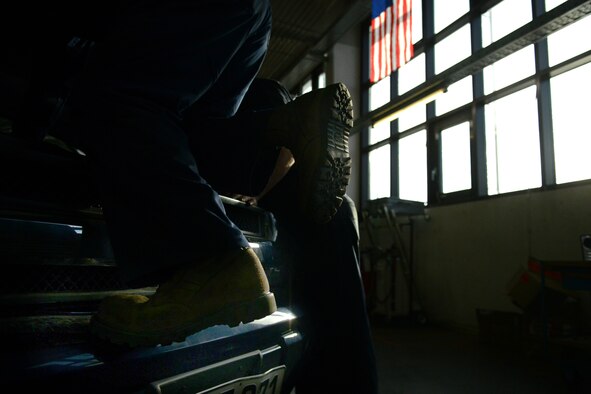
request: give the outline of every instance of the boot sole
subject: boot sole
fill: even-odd
[[[351,160],[348,147],[350,130],[353,126],[353,109],[351,95],[344,84],[339,83],[332,86],[327,87],[323,98],[324,102],[319,104],[324,108],[329,107],[330,111],[319,120],[321,129],[320,150],[320,155],[315,165],[315,171],[310,180],[310,184],[303,190],[310,190],[308,195],[304,196],[303,209],[310,214],[316,223],[326,223],[333,218],[341,204],[348,185],[351,172]]]
[[[253,300],[234,304],[227,306],[215,313],[184,324],[173,329],[150,332],[134,332],[117,329],[104,323],[95,315],[91,318],[90,327],[91,333],[100,338],[117,345],[133,347],[165,345],[169,345],[175,342],[183,342],[187,336],[194,334],[204,329],[217,325],[226,325],[230,327],[235,327],[242,323],[248,323],[274,313],[277,309],[275,298],[273,293],[268,292]]]

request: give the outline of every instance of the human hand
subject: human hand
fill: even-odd
[[[243,202],[250,206],[257,206],[259,197],[255,196],[248,196],[239,194],[235,194],[231,197],[235,199]]]

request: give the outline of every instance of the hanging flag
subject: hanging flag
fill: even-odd
[[[370,82],[374,83],[390,75],[392,71],[398,68],[410,60],[414,54],[411,31],[412,31],[412,15],[411,8],[412,0],[372,0],[372,16],[370,30]]]

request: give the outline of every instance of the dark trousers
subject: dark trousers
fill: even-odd
[[[117,3],[104,22],[91,30],[96,35],[95,46],[90,53],[85,67],[75,81],[63,117],[55,128],[68,141],[80,147],[88,156],[97,180],[114,252],[126,280],[132,285],[144,285],[163,280],[170,271],[180,264],[198,261],[202,256],[249,245],[242,233],[227,217],[218,194],[198,168],[181,122],[187,107],[204,118],[232,117],[265,57],[271,26],[270,4],[264,0],[172,0],[158,1]],[[201,144],[223,156],[225,147],[211,144],[207,134],[213,130],[198,128],[193,131]],[[215,131],[223,135],[224,129]]]
[[[292,307],[299,316],[306,342],[305,356],[297,371],[286,382],[287,387],[295,384],[297,394],[329,393],[376,394],[378,383],[374,352],[360,271],[358,226],[355,205],[348,195],[331,222],[320,225],[298,215],[294,208],[294,197],[299,192],[296,187],[299,168],[297,161],[286,176],[258,203],[261,207],[273,213],[277,221],[278,236],[274,250],[291,263],[292,287]],[[217,141],[225,146],[225,155],[221,157],[204,153],[195,156],[202,158],[207,157],[207,162],[198,163],[204,174],[216,188],[255,196],[263,187],[274,165],[277,151],[258,142],[261,124],[260,119],[269,108],[283,104],[284,96],[272,93],[283,87],[268,81],[255,80],[238,115],[232,119],[206,121],[213,135],[221,135],[212,131],[224,128],[230,134],[241,135],[229,141]],[[192,142],[194,123],[199,120],[192,117],[187,129]],[[223,169],[228,167],[238,168],[233,178]]]

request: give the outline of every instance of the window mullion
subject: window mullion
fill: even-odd
[[[552,119],[550,82],[547,73],[540,72],[549,69],[548,47],[547,40],[548,39],[544,38],[534,43],[536,74],[539,78],[537,82],[538,89],[537,94],[538,115],[540,139],[540,147],[542,178],[542,186],[548,186],[556,184],[556,176],[554,146]],[[534,19],[545,12],[545,4],[544,0],[532,0],[533,13]]]

